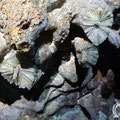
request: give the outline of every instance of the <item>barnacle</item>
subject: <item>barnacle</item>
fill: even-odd
[[[82,51],[79,61],[81,63],[86,63],[84,64],[88,63],[87,64],[95,65],[97,61],[98,57],[98,52],[96,47],[92,47],[90,48],[89,48],[84,51]]]
[[[88,48],[93,46],[93,44],[91,44],[91,43],[87,41],[82,38],[76,37],[72,42],[72,43],[74,46],[77,52],[78,51],[83,51],[87,49]]]
[[[83,20],[81,25],[84,30],[84,31],[92,43],[97,46],[106,40],[107,37],[110,31],[110,27],[112,26],[113,20],[113,16],[111,12],[104,8],[101,7],[93,10],[90,10],[87,15],[88,16],[85,16]]]
[[[14,50],[11,50],[4,58],[3,62],[0,65],[0,71],[2,76],[6,79],[7,79],[7,81],[11,83],[15,83],[16,86],[17,84],[20,88],[24,88],[31,89],[31,87],[35,84],[38,79],[40,79],[41,75],[43,74],[41,70],[36,70],[38,69],[34,67],[26,68],[22,68],[22,67],[16,55],[18,53]]]
[[[80,64],[91,65],[95,65],[97,61],[98,57],[98,51],[96,47],[91,43],[88,43],[90,42],[83,40],[85,39],[79,38],[78,37],[74,39],[73,43],[75,47],[77,54],[78,61]]]
[[[120,36],[118,31],[112,30],[111,30],[109,34],[108,39],[112,44],[116,46],[116,48],[120,48]]]

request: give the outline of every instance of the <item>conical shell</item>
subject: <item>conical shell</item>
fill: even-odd
[[[118,32],[119,31],[111,30],[111,32],[109,34],[108,39],[112,44],[116,46],[116,48],[120,48],[120,36]]]
[[[72,41],[72,42],[75,48],[78,60],[79,63],[81,64],[81,63],[86,65],[90,64],[88,65],[95,65],[99,56],[98,54],[98,50],[97,47],[94,46],[94,45],[87,41],[81,38],[77,37]]]
[[[52,54],[54,54],[56,50],[56,47],[54,43],[50,44],[46,44],[40,47],[37,51],[35,56],[35,60],[36,64],[42,64],[46,59],[47,61],[47,57],[48,59],[51,55],[52,57]]]
[[[82,24],[81,25],[84,30],[84,31],[93,44],[97,46],[100,44],[105,41],[110,31],[110,27],[112,26],[113,22],[113,16],[111,12],[106,9],[101,7],[102,8],[98,8],[94,10],[91,10],[88,14],[83,20]]]
[[[88,50],[82,51],[79,61],[81,63],[85,63],[86,65],[86,63],[91,65],[95,65],[97,63],[98,55],[98,51],[96,47],[94,47],[90,48],[86,49]]]
[[[20,63],[17,57],[16,56],[17,52],[13,50],[11,50],[4,58],[3,62],[0,65],[0,71],[2,76],[6,79],[7,79],[7,81],[11,83],[16,83],[14,84],[19,86],[19,88],[24,88],[31,89],[34,84],[35,84],[37,80],[39,80],[41,76],[43,73],[42,71],[37,69],[38,68],[33,67],[29,68],[22,68]]]

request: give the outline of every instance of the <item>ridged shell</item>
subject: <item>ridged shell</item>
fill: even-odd
[[[102,8],[94,9],[96,10],[91,10],[88,14],[83,20],[82,25],[81,23],[83,30],[84,28],[84,31],[88,37],[93,43],[93,44],[97,46],[106,40],[107,37],[110,30],[111,25],[112,27],[113,21],[113,16],[111,12],[106,9],[101,7]]]
[[[88,65],[95,65],[99,56],[98,54],[98,50],[97,47],[96,47],[91,43],[81,38],[77,37],[72,41],[72,42],[75,48],[77,55],[78,61],[81,65],[81,63],[86,65],[90,64]]]
[[[97,63],[98,55],[98,51],[96,47],[92,47],[90,48],[86,49],[88,50],[82,51],[79,61],[79,62],[85,64],[95,65]]]
[[[28,68],[21,68],[21,66],[17,57],[16,58],[16,54],[17,52],[13,50],[11,50],[4,58],[3,62],[0,65],[0,71],[2,76],[6,79],[7,79],[7,81],[11,83],[16,83],[14,84],[19,86],[19,88],[27,88],[28,90],[32,88],[32,87],[36,82],[36,81],[40,79],[41,75],[43,74],[41,70],[36,70],[38,69],[34,67]]]
[[[110,35],[109,33],[108,39],[112,44],[116,46],[116,48],[120,48],[120,36],[118,32],[119,31],[111,30]]]

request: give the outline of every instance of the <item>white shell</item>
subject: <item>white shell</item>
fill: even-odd
[[[120,48],[120,36],[118,32],[119,31],[111,30],[111,32],[109,34],[108,39],[112,44],[116,46],[116,48]]]
[[[74,83],[76,83],[78,79],[77,72],[76,71],[75,58],[74,56],[71,56],[71,59],[67,62],[59,66],[61,67],[58,68],[59,74],[60,74],[64,77],[62,78],[65,78],[71,82]]]
[[[14,84],[19,86],[19,88],[24,88],[31,89],[34,84],[35,84],[38,79],[40,79],[41,75],[43,74],[41,70],[38,70],[35,68],[34,67],[25,69],[23,68],[21,68],[21,66],[17,57],[16,58],[16,54],[17,52],[13,50],[11,50],[4,58],[3,62],[0,65],[0,71],[2,76],[6,79],[7,79],[7,81],[11,83],[16,83]]]
[[[52,83],[50,84],[51,86],[59,86],[62,85],[64,83],[64,78],[59,73],[55,74],[56,75],[51,77],[50,79],[52,79],[53,80]],[[52,78],[53,77],[53,78]]]
[[[31,89],[31,87],[35,84],[38,79],[40,79],[41,75],[43,74],[41,70],[38,71],[37,69],[33,68],[29,68],[27,69],[23,69],[19,74],[17,80],[18,78],[18,83],[16,80],[16,85],[17,85],[21,88],[26,88]],[[41,74],[38,74],[39,73]]]
[[[1,75],[11,83],[15,82],[14,81],[13,78],[14,70],[17,64],[18,66],[19,62],[17,58],[16,57],[16,51],[13,50],[11,51],[5,56],[3,61],[0,65],[0,69]]]
[[[84,31],[88,37],[93,43],[93,44],[97,46],[106,40],[107,37],[109,32],[110,32],[110,27],[112,26],[113,20],[113,16],[111,12],[106,9],[101,7],[102,8],[98,8],[94,10],[89,11],[89,12],[85,18],[83,20],[81,25],[84,30]]]

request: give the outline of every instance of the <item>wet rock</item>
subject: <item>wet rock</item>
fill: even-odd
[[[115,77],[105,77],[107,78],[102,78],[102,81],[98,81],[99,83],[98,87],[95,89],[90,93],[82,97],[78,100],[78,104],[79,104],[85,108],[89,113],[92,119],[92,120],[96,120],[100,119],[99,120],[103,119],[108,120],[110,117],[112,113],[112,108],[115,102],[114,93],[111,93],[107,98],[107,99],[102,96],[102,91],[103,93],[102,89],[105,88],[106,85],[110,86],[109,87],[111,86],[110,83],[109,79],[113,80],[111,79]],[[107,74],[107,76],[111,75],[112,76],[113,74],[110,69]],[[109,89],[111,88],[106,88],[108,89],[104,90],[104,92],[108,90]],[[107,81],[106,82],[106,83],[103,82]],[[112,83],[111,83],[112,85],[114,84]],[[109,93],[105,94],[108,95],[108,94]]]
[[[88,120],[88,119],[84,114],[80,107],[79,106],[75,106],[75,107],[71,109],[69,108],[64,108],[61,110],[59,110],[59,112],[57,114],[50,118],[50,120],[67,120],[65,119],[70,120],[72,119],[77,120]]]
[[[22,99],[17,101],[10,106],[6,105],[7,104],[0,103],[0,110],[1,108],[0,114],[1,112],[0,117],[0,119],[3,120],[14,120],[23,119],[30,118],[31,120],[33,120],[31,119],[36,120],[37,116],[36,110],[35,112],[33,108],[35,104],[35,102],[29,101],[25,100],[27,99],[22,98]]]
[[[43,119],[47,120],[47,116],[51,116],[57,112],[57,111],[63,107],[68,106],[74,106],[75,105],[77,101],[76,100],[77,95],[72,93],[71,94],[64,96],[66,95],[62,95],[58,97],[55,99],[53,100],[55,101],[50,101],[46,106],[44,110],[44,113],[40,115],[40,118]]]

